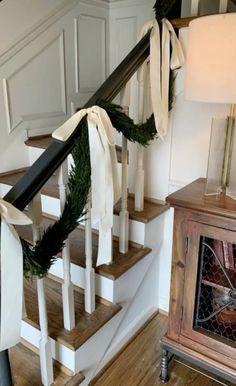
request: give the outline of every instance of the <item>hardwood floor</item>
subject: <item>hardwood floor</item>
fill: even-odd
[[[38,354],[37,354],[21,343],[10,349],[10,360],[14,386],[42,386],[41,380],[39,358]],[[53,385],[58,386],[77,386],[85,379],[79,372],[76,376],[72,376],[63,372],[60,366],[56,363],[54,363],[54,381]]]
[[[159,339],[165,334],[167,323],[167,319],[165,316],[158,314],[148,324],[127,346],[105,370],[101,373],[91,382],[90,386],[160,386],[164,384],[159,380],[160,368],[160,356]],[[166,386],[216,386],[220,384],[229,386],[233,384],[218,378],[219,383],[189,368],[182,364],[172,361],[170,367],[170,379]],[[208,373],[209,376],[214,377],[212,374]],[[192,365],[185,362],[186,365]]]

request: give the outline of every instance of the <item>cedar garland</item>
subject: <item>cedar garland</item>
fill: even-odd
[[[63,212],[58,221],[46,229],[41,238],[34,247],[30,246],[28,242],[22,239],[21,240],[23,250],[24,272],[24,277],[31,277],[35,276],[42,277],[46,275],[51,266],[54,262],[61,251],[68,236],[78,225],[80,220],[85,214],[85,207],[91,184],[91,171],[89,147],[87,120],[85,116],[79,124],[81,132],[80,138],[76,140],[74,149],[72,153],[74,161],[74,166],[70,172],[68,183],[68,193],[66,203]],[[118,132],[122,132],[127,139],[133,142],[136,142],[143,146],[147,146],[157,135],[153,115],[142,125],[135,125],[132,119],[122,112],[120,106],[102,101],[97,104],[106,110],[110,118],[113,125]]]
[[[85,207],[91,184],[91,171],[87,122],[86,116],[84,117],[79,125],[81,133],[80,139],[76,140],[74,149],[72,153],[74,161],[74,166],[70,172],[68,183],[68,193],[66,203],[62,214],[58,220],[44,231],[42,238],[38,241],[34,247],[30,246],[28,242],[22,239],[21,240],[23,251],[24,277],[31,277],[35,276],[42,277],[46,274],[56,259],[59,252],[63,249],[64,243],[68,236],[78,225],[80,220],[85,214]],[[144,124],[135,125],[132,119],[123,113],[120,106],[103,101],[99,101],[97,104],[106,110],[114,128],[125,136],[130,141],[135,142],[145,147],[149,145],[152,140],[157,137],[154,117],[153,113]],[[157,0],[154,6],[157,20],[160,24],[163,17],[171,18],[179,16],[180,8],[180,0]],[[174,77],[173,72],[170,70],[169,107],[169,111],[172,107],[174,91],[173,93]]]

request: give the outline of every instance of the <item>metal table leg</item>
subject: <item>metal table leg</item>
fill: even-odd
[[[160,379],[163,383],[168,382],[169,378],[168,371],[169,358],[168,357],[168,351],[166,349],[162,349],[161,367],[161,370]]]
[[[11,372],[10,364],[9,359],[8,352],[9,351],[5,350],[1,352],[0,353],[0,386],[13,386]]]

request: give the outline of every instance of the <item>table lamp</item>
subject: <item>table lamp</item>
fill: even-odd
[[[227,13],[201,17],[194,20],[189,24],[189,35],[186,65],[185,92],[185,96],[187,100],[215,103],[221,103],[230,105],[228,118],[219,119],[213,119],[212,124],[211,136],[207,175],[206,194],[217,194],[221,193],[226,194],[236,199],[236,158],[234,129],[235,121],[236,87],[236,13]]]

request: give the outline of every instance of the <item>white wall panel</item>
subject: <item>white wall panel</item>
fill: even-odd
[[[5,100],[5,104],[9,133],[24,121],[63,115],[66,113],[65,79],[64,60],[64,49],[63,32],[43,47],[39,47],[39,51],[31,57],[26,59],[26,61],[18,67],[16,62],[16,70],[10,75],[3,79],[4,94]]]
[[[78,92],[95,92],[99,86],[103,83],[106,77],[106,20],[103,18],[85,15],[81,15],[76,21],[76,39],[77,45],[75,45],[77,50],[76,54],[78,66],[78,72],[77,79],[78,83],[77,88]]]
[[[134,46],[137,40],[137,18],[138,17],[135,16],[131,17],[116,18],[116,35],[117,39],[116,48],[116,63],[120,63],[124,58],[130,51]]]
[[[22,0],[20,9],[17,16],[12,14],[13,10],[17,11],[19,5],[17,0],[8,0],[3,7],[0,3],[0,33],[4,28],[4,33],[1,33],[0,56],[0,128],[1,132],[0,153],[0,172],[20,167],[27,166],[29,161],[26,148],[23,141],[25,137],[25,129],[35,135],[51,131],[60,125],[70,116],[72,104],[76,108],[82,106],[105,79],[108,61],[107,54],[108,47],[107,42],[109,5],[97,0],[52,0],[49,4],[46,0],[32,2]],[[9,31],[6,19],[11,27]],[[8,35],[9,39],[5,39]]]

